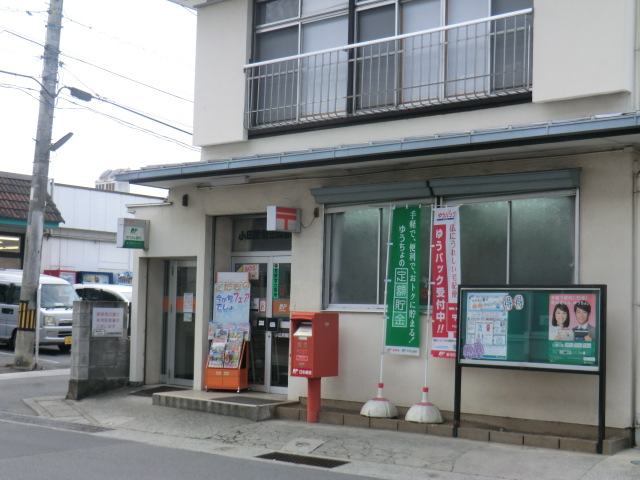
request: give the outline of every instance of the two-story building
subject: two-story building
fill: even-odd
[[[423,252],[429,251],[432,206],[459,206],[461,283],[469,285],[607,285],[606,427],[629,434],[640,415],[638,379],[638,179],[640,154],[639,47],[640,3],[636,0],[516,0],[212,0],[195,5],[198,14],[194,141],[202,150],[201,162],[150,167],[118,175],[118,180],[170,189],[169,202],[136,210],[136,218],[150,220],[151,242],[135,261],[131,381],[151,383],[163,382],[203,388],[215,273],[251,270],[253,324],[260,318],[276,319],[273,329],[252,329],[249,380],[253,390],[286,393],[291,400],[306,395],[306,380],[288,376],[289,333],[287,318],[290,311],[328,311],[340,313],[339,376],[323,380],[322,398],[363,403],[376,395],[383,325],[388,223],[393,205],[422,205]],[[598,376],[573,373],[488,368],[464,370],[464,413],[578,426],[598,425]],[[384,396],[396,405],[409,407],[420,400],[427,349],[423,341],[419,355],[384,355]],[[454,409],[454,358],[429,358],[430,401],[446,412]],[[290,233],[267,231],[267,206],[300,208],[301,231]],[[185,316],[179,307],[183,293],[194,294],[193,312]],[[423,254],[420,275],[425,289],[429,278],[429,255]],[[429,323],[427,298],[422,299],[422,333]]]

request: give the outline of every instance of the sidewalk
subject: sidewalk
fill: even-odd
[[[608,479],[633,480],[640,478],[640,448],[628,449],[611,456],[502,444],[424,435],[284,420],[270,420],[258,422],[240,418],[155,405],[151,398],[132,394],[141,388],[128,387],[78,401],[71,401],[61,397],[32,398],[23,400],[42,418],[52,420],[63,429],[66,425],[85,426],[93,434],[168,447],[262,461],[275,461],[258,459],[258,455],[273,454],[296,464],[319,459],[326,469],[331,459],[347,462],[330,471],[383,479],[437,478],[446,480],[487,479],[539,480],[543,479],[584,480]],[[68,375],[68,370],[2,374],[3,378],[20,375]]]

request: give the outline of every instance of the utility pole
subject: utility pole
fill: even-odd
[[[37,299],[41,262],[41,256],[46,198],[47,196],[48,174],[57,83],[58,64],[62,17],[63,0],[50,0],[44,50],[42,81],[31,190],[26,237],[22,284],[20,299],[18,326],[15,345],[14,368],[18,370],[32,370],[37,367],[34,354],[36,331],[38,324]]]

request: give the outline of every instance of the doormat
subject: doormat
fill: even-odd
[[[181,391],[186,389],[174,386],[166,385],[159,386],[138,390],[130,393],[130,395],[138,396],[149,397],[153,396],[153,394],[158,393],[162,393],[176,391]]]
[[[210,400],[214,401],[228,403],[235,403],[247,405],[252,405],[256,406],[272,404],[278,404],[283,402],[277,400],[272,400],[254,397],[242,396],[231,396],[229,397],[225,397],[213,398]]]

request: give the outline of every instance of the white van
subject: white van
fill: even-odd
[[[80,298],[85,301],[120,301],[130,304],[132,299],[132,286],[129,285],[91,283],[84,283],[82,284],[76,284],[73,286]]]
[[[42,274],[39,281],[40,285],[38,291],[40,306],[37,325],[39,330],[37,336],[39,345],[57,345],[61,351],[70,351],[72,338],[72,324],[73,302],[80,299],[70,283],[60,278]],[[19,303],[22,281],[22,270],[0,269],[0,341],[7,343],[10,347],[14,349],[18,320]]]

